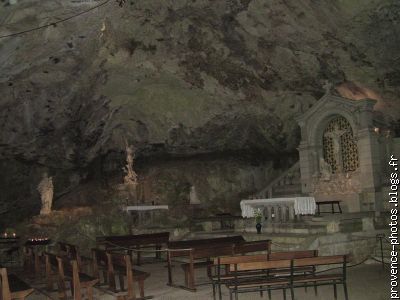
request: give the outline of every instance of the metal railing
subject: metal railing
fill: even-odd
[[[384,262],[384,252],[383,247],[384,243],[391,245],[391,243],[389,239],[388,239],[384,233],[381,233],[376,235],[376,240],[379,241],[380,250],[381,258],[382,267],[383,269],[385,268],[385,264],[389,264]]]

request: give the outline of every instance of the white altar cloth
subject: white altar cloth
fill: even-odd
[[[316,206],[315,197],[292,197],[290,198],[278,198],[258,199],[242,200],[240,203],[242,213],[242,217],[247,218],[254,217],[254,209],[261,208],[264,206],[269,206],[277,204],[285,204],[283,203],[293,204],[295,213],[295,215],[300,215],[315,214]]]
[[[155,210],[168,209],[168,205],[140,205],[136,206],[128,206],[126,207],[126,211],[142,211]]]

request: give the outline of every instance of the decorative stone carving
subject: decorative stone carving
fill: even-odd
[[[52,177],[48,177],[48,174],[45,172],[43,175],[41,182],[38,185],[37,190],[39,191],[41,198],[42,206],[40,211],[40,215],[47,215],[51,213],[51,210],[53,198],[54,189],[52,179]]]

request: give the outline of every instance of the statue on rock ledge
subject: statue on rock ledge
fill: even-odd
[[[137,179],[137,175],[135,171],[133,170],[134,156],[135,158],[134,150],[133,146],[126,143],[126,164],[124,168],[123,169],[125,173],[124,179],[124,183],[127,185],[134,185],[136,186],[138,184]]]
[[[190,188],[190,192],[189,196],[190,200],[190,204],[200,204],[200,200],[198,199],[197,190],[196,192],[195,186],[191,186]]]
[[[128,193],[128,202],[137,201],[138,196],[137,198],[136,190],[138,183],[138,177],[136,173],[133,168],[135,155],[134,150],[134,146],[130,145],[125,141],[126,147],[126,164],[123,168],[123,170],[125,174],[124,179],[124,183],[123,185],[126,190]]]
[[[40,211],[40,215],[49,215],[51,212],[54,190],[53,184],[52,177],[48,177],[48,174],[45,172],[43,175],[42,179],[37,188],[41,196],[41,198],[42,206]]]

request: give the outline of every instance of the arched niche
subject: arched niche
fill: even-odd
[[[325,124],[322,135],[319,140],[322,140],[322,156],[326,163],[330,165],[333,173],[343,172],[346,173],[356,171],[359,167],[359,159],[357,142],[354,135],[352,127],[347,119],[341,115],[335,115],[330,118],[330,121]]]

